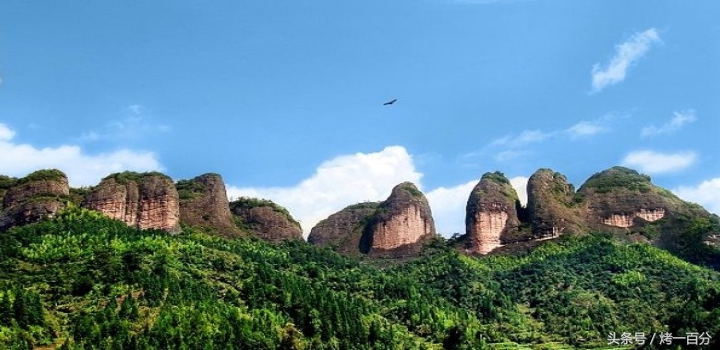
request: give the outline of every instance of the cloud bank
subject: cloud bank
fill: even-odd
[[[712,179],[704,181],[698,185],[692,186],[683,186],[672,190],[677,196],[687,201],[693,202],[701,205],[710,212],[720,215],[720,176]]]
[[[245,187],[227,186],[230,199],[242,196],[268,198],[287,208],[301,223],[306,236],[317,222],[348,205],[360,202],[385,200],[395,185],[408,180],[419,186],[422,175],[416,171],[411,157],[402,146],[389,146],[379,152],[339,156],[320,165],[313,175],[292,187]]]
[[[597,92],[608,86],[621,82],[625,79],[628,69],[633,65],[648,52],[652,45],[661,42],[660,38],[655,28],[651,28],[645,31],[636,33],[626,41],[616,46],[616,50],[615,54],[603,68],[600,64],[594,64],[591,72],[592,78],[592,86],[593,92]]]
[[[159,171],[163,169],[155,154],[151,152],[122,149],[112,152],[92,155],[84,152],[79,146],[65,145],[55,147],[37,148],[28,144],[20,144],[13,142],[16,132],[6,125],[0,122],[0,174],[17,177],[21,177],[39,169],[48,168],[55,168],[65,172],[72,187],[96,185],[99,180],[111,173],[128,170],[139,171]]]
[[[637,151],[629,153],[622,161],[623,165],[633,168],[637,168],[641,172],[649,174],[656,174],[674,172],[686,169],[696,161],[697,155],[693,152],[689,151],[673,153],[662,153],[646,150],[642,151]]]

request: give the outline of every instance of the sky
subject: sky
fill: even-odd
[[[485,172],[503,171],[524,199],[526,179],[539,168],[550,168],[563,174],[577,187],[595,173],[619,164],[651,176],[655,183],[720,215],[720,20],[720,2],[713,0],[512,0],[218,1],[208,2],[177,0],[92,2],[72,0],[57,2],[10,0],[0,3],[0,174],[21,177],[41,168],[56,168],[66,172],[73,187],[94,185],[112,172],[160,170],[178,181],[210,172],[222,174],[230,197],[251,196],[270,199],[288,208],[307,234],[316,222],[352,203],[385,200],[395,184],[412,180],[428,197],[439,233],[447,237],[464,230],[465,205],[471,189]]]

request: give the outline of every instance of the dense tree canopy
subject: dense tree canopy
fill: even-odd
[[[287,242],[277,245],[250,239],[215,238],[189,228],[174,236],[161,231],[137,230],[88,210],[70,208],[50,220],[17,228],[0,235],[0,348],[25,349],[41,346],[68,349],[376,349],[589,348],[607,347],[610,334],[645,332],[669,332],[680,337],[691,331],[712,336],[711,349],[720,337],[720,273],[685,262],[664,251],[644,244],[621,245],[602,234],[565,238],[542,245],[526,255],[476,258],[459,254],[442,241],[432,242],[422,258],[382,268],[383,261],[368,263],[300,242]]]

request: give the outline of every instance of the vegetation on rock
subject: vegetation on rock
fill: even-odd
[[[178,181],[175,185],[181,200],[185,200],[194,198],[197,194],[202,192],[206,187],[200,182],[192,179],[190,180],[182,180]]]
[[[22,178],[16,180],[15,184],[18,185],[30,182],[39,181],[50,181],[62,179],[66,179],[66,175],[62,171],[55,169],[42,169],[34,172]]]
[[[125,172],[115,173],[110,175],[102,179],[101,182],[107,179],[111,178],[115,180],[119,184],[126,184],[132,182],[140,183],[144,178],[152,176],[158,176],[172,181],[170,177],[160,172],[153,171],[151,172],[142,172],[142,173],[131,171],[123,171]]]
[[[593,190],[597,193],[607,193],[614,189],[623,189],[629,191],[639,191],[645,193],[649,191],[652,187],[650,176],[640,174],[634,170],[619,166],[616,166],[606,170],[595,174],[588,179],[579,190],[583,192],[589,189]]]
[[[496,172],[488,172],[482,175],[481,180],[486,179],[486,180],[490,180],[502,185],[502,184],[509,185],[511,184],[509,180],[507,178],[503,173],[499,171],[494,171]]]
[[[15,178],[4,175],[0,175],[0,190],[6,190],[13,186],[17,180]]]
[[[283,215],[287,220],[296,225],[300,228],[300,223],[295,220],[292,216],[287,209],[277,204],[270,200],[257,198],[247,197],[240,197],[230,203],[231,209],[237,208],[238,209],[250,209],[258,207],[270,207],[274,211],[278,213]]]

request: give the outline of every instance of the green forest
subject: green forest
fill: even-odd
[[[71,207],[48,220],[12,229],[0,235],[0,349],[493,349],[639,348],[640,332],[646,337],[646,349],[653,334],[670,333],[677,337],[696,332],[707,344],[696,348],[717,349],[720,337],[720,272],[686,262],[668,252],[646,244],[619,243],[611,234],[591,233],[581,236],[564,236],[520,255],[476,257],[462,255],[441,237],[428,244],[420,257],[406,262],[349,257],[299,241],[272,244],[257,239],[216,237],[187,226],[176,236],[162,231],[134,229],[93,211]],[[685,341],[676,339],[669,345],[657,345],[653,348],[672,349],[685,348]],[[618,340],[624,333],[634,337],[623,344]],[[611,335],[617,335],[618,341],[611,345]],[[695,225],[702,230],[707,223],[699,222]]]

